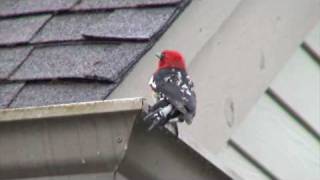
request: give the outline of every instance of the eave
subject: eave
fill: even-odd
[[[218,164],[214,164],[209,161],[167,130],[165,129],[148,132],[145,124],[140,121],[144,111],[144,101],[140,98],[123,99],[73,104],[57,105],[41,107],[9,109],[0,110],[0,156],[0,179],[47,177],[81,174],[87,174],[108,172],[119,173],[129,179],[214,179],[231,179],[232,174]]]

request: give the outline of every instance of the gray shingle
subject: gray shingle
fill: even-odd
[[[111,9],[129,7],[142,7],[149,6],[168,5],[172,5],[181,2],[181,0],[82,0],[82,2],[73,9],[80,10],[100,9]]]
[[[9,107],[40,106],[47,105],[69,103],[82,102],[89,101],[102,100],[112,91],[115,86],[114,84],[101,83],[95,82],[77,82],[59,81],[54,82],[43,82],[29,83],[25,85],[25,86],[17,96]]]
[[[101,13],[89,13],[73,14],[69,14],[59,15],[52,18],[46,25],[35,37],[32,41],[33,42],[43,42],[62,41],[79,40],[83,39],[81,32],[86,29],[94,22],[96,22],[107,18],[110,13],[111,12],[103,12]]]
[[[138,56],[146,50],[146,43],[128,43],[120,45],[95,43],[97,44],[70,45],[50,47],[52,46],[35,49],[31,54],[26,62],[12,75],[11,79],[16,80],[52,79],[63,78],[76,78],[97,79],[114,81],[118,78],[119,74],[131,64],[137,60]]]
[[[18,47],[14,48],[0,48],[0,80],[7,79],[10,74],[23,62],[32,49],[32,47]]]
[[[15,18],[5,19],[1,19],[0,22],[0,45],[23,43],[28,42],[32,37],[38,30],[50,17],[50,15],[39,15],[37,16],[32,16]]]
[[[144,40],[148,40],[154,35],[161,30],[175,13],[176,8],[172,7],[166,7],[162,8],[155,8],[133,9],[125,9],[117,10],[108,16],[108,18],[98,21],[87,29],[83,31],[83,35],[89,37],[95,37],[109,39],[121,39]]]
[[[22,87],[23,87],[24,83],[0,83],[0,108],[6,108],[15,97]]]
[[[95,66],[94,67],[94,71],[93,69],[92,75],[96,77],[104,77],[112,81],[116,81],[120,79],[122,76],[132,65],[138,61],[141,57],[149,48],[149,44],[145,43],[124,43],[117,48],[112,51],[108,56],[106,60]]]
[[[78,0],[1,0],[0,7],[0,17],[12,16],[17,15],[29,14],[47,12],[51,12],[65,10],[69,9],[74,5],[75,5]]]

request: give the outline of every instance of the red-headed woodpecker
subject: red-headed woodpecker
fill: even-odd
[[[173,119],[177,118],[178,122],[186,122],[187,124],[191,124],[196,112],[196,97],[195,93],[193,89],[194,85],[188,74],[187,74],[185,62],[183,56],[179,52],[171,50],[164,50],[160,55],[156,55],[159,60],[157,69],[151,78],[149,82],[150,87],[154,92],[156,96],[156,102],[150,109],[148,115],[143,119],[146,121],[150,121],[152,125],[148,128],[150,130],[158,126],[163,126],[172,120],[176,128],[177,128],[176,123]]]

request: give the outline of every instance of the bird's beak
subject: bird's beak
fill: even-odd
[[[161,60],[163,56],[162,53],[159,52],[154,55]]]

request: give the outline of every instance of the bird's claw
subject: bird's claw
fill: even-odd
[[[152,124],[148,127],[148,131],[151,131],[152,130],[159,125],[160,121],[161,120],[156,119],[154,120],[153,120]]]
[[[162,123],[161,122],[165,120],[165,117],[159,112],[158,111],[150,113],[146,116],[145,116],[143,120],[146,122],[150,122],[152,124],[148,127],[148,131],[150,131],[154,129],[155,127],[160,126],[158,125]]]
[[[150,113],[146,115],[143,119],[143,121],[147,122],[151,120],[153,115],[155,114],[152,113]]]

